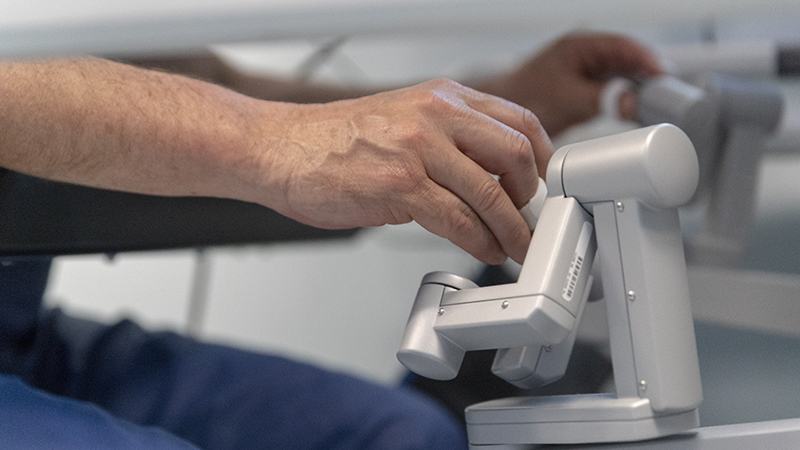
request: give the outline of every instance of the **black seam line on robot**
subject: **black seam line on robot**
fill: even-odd
[[[560,167],[560,178],[561,190],[563,197],[570,197],[570,195],[566,192],[566,188],[564,184],[564,174],[565,164],[569,154],[572,150],[573,146],[571,145],[565,150],[565,155],[561,158]],[[579,206],[590,216],[593,218],[594,216],[591,208],[588,208],[579,201],[578,202]]]
[[[572,145],[566,149],[565,155],[561,159],[560,164],[560,168],[559,166],[560,172],[559,181],[561,185],[561,192],[563,196],[568,197],[568,195],[566,191],[566,187],[564,183],[564,168],[567,158],[569,154],[572,150],[573,146]]]
[[[593,205],[594,203],[598,203],[600,202],[595,202],[589,203],[585,205],[579,201],[578,200],[578,205],[593,219],[594,217],[593,212],[593,208],[589,205]]]
[[[641,379],[638,372],[638,367],[636,362],[637,358],[634,345],[633,332],[631,325],[630,306],[630,302],[624,301],[625,313],[627,317],[628,329],[627,328],[628,336],[627,342],[630,344],[630,354],[632,359],[634,376],[634,380],[639,380]],[[622,284],[622,292],[618,293],[620,295],[624,298],[626,297],[627,287],[627,283],[625,278],[624,267],[625,267],[621,247],[618,254],[619,260],[620,273]],[[618,216],[620,213],[616,208],[617,200],[612,200],[612,206],[614,209],[614,225],[616,232],[618,248],[622,245],[619,239],[620,234]],[[647,395],[642,395],[642,391],[637,389],[637,395],[641,398],[647,398]],[[598,245],[598,252],[600,249]]]

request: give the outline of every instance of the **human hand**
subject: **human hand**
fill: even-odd
[[[282,119],[289,125],[266,159],[267,192],[279,191],[279,199],[255,199],[296,220],[322,228],[340,228],[404,223],[414,220],[430,231],[448,239],[482,261],[492,264],[502,263],[508,256],[519,262],[524,261],[531,232],[518,211],[535,193],[539,176],[543,176],[552,152],[552,144],[538,120],[530,111],[504,100],[475,91],[448,80],[434,80],[417,86],[358,99],[315,105],[295,105],[292,113]]]
[[[512,72],[500,75],[474,86],[478,89],[506,99],[529,109],[534,112],[550,135],[555,136],[569,127],[587,120],[597,115],[600,109],[600,98],[606,82],[614,76],[632,77],[660,75],[663,69],[655,56],[643,46],[628,38],[620,35],[595,33],[591,34],[570,34],[560,38]],[[631,94],[620,96],[620,117],[634,119],[638,105],[635,97]]]

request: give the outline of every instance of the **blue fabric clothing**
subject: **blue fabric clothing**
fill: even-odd
[[[0,448],[44,448],[177,449],[194,447],[209,450],[304,449],[348,450],[353,449],[467,449],[464,427],[449,414],[421,394],[402,388],[390,388],[287,359],[197,341],[171,332],[148,332],[127,319],[111,327],[69,317],[59,311],[40,311],[40,298],[49,262],[29,261],[0,267],[0,372],[7,375],[0,377]]]
[[[15,377],[0,375],[0,446],[4,449],[23,449],[38,450],[42,449],[75,450],[100,449],[109,450],[198,450],[196,447],[158,428],[142,427],[116,418],[97,406],[48,394],[30,387]]]
[[[49,258],[33,258],[19,261],[0,260],[0,346],[19,339],[24,339],[26,334],[36,327],[43,295],[49,273],[51,262]]]

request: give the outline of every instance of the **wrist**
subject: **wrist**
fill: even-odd
[[[291,141],[289,137],[296,122],[299,106],[294,104],[256,100],[248,98],[248,104],[245,112],[241,112],[240,120],[231,127],[219,127],[224,131],[219,142],[222,150],[217,157],[223,158],[222,165],[217,161],[212,161],[209,168],[218,170],[219,179],[208,187],[216,191],[211,195],[231,198],[260,204],[282,213],[286,210],[286,185],[291,168],[287,156],[291,154]]]

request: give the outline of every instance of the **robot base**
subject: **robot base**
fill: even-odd
[[[508,398],[490,401],[470,406],[466,411],[466,419],[471,448],[523,449],[532,444],[567,444],[638,441],[674,434],[700,426],[697,409],[662,415],[657,415],[652,411],[649,400],[644,398],[617,398],[615,394],[593,394],[561,396]]]

